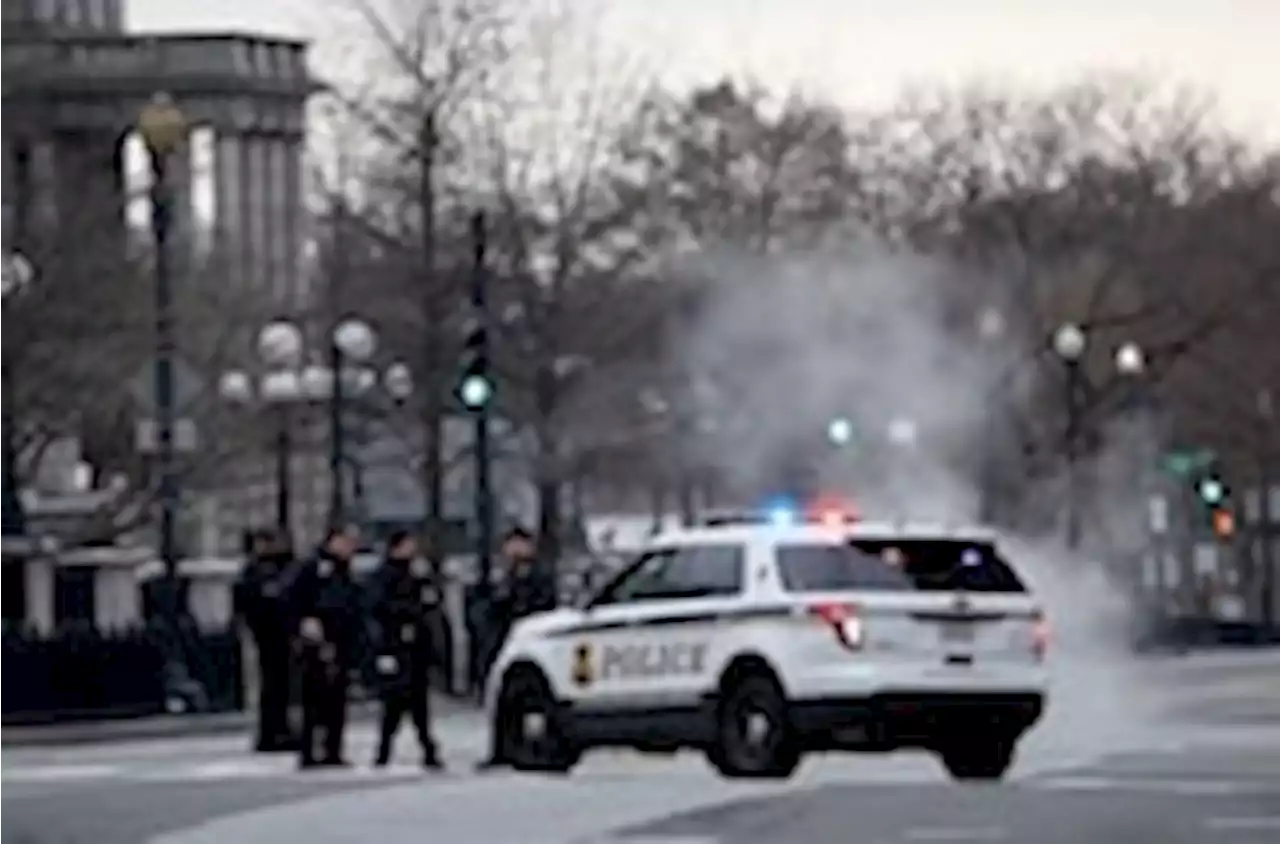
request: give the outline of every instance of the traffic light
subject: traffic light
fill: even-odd
[[[1225,484],[1215,475],[1210,474],[1202,477],[1197,481],[1197,492],[1201,500],[1210,507],[1215,507],[1225,501],[1227,494]]]
[[[827,429],[827,439],[833,446],[840,447],[848,446],[852,442],[855,432],[853,424],[847,417],[835,417],[829,421]]]
[[[463,406],[472,411],[481,411],[489,405],[494,392],[489,363],[487,329],[479,323],[468,332],[462,362],[462,366],[457,388],[457,395]]]
[[[1230,489],[1215,469],[1207,469],[1195,480],[1195,493],[1207,511],[1208,523],[1214,535],[1221,539],[1230,539],[1235,535],[1236,523],[1231,500]]]

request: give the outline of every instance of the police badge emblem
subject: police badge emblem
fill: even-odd
[[[332,575],[334,567],[332,561],[328,560],[321,560],[318,565],[317,572],[318,576],[322,578],[327,578]]]
[[[435,605],[439,603],[440,597],[439,591],[433,586],[426,585],[421,588],[420,595],[420,602],[425,605]]]
[[[592,649],[588,643],[580,643],[575,647],[572,674],[573,682],[580,687],[584,687],[590,684],[594,678],[594,669],[592,663]]]
[[[410,571],[412,575],[417,578],[426,578],[430,573],[430,568],[427,560],[420,558],[415,558],[410,564]]]

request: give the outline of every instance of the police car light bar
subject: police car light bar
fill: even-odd
[[[784,505],[773,505],[763,512],[735,513],[722,513],[704,517],[700,521],[701,525],[707,527],[717,527],[739,525],[765,525],[786,526],[804,524],[820,524],[831,527],[837,527],[853,524],[859,520],[856,516],[842,510],[834,509],[826,509],[811,513],[802,513],[795,508]]]

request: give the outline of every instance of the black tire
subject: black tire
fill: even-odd
[[[939,753],[943,764],[952,778],[959,781],[1000,781],[1012,766],[1015,756],[1015,743],[1010,740],[989,738],[964,740],[945,747]]]
[[[517,668],[504,681],[499,698],[495,728],[499,733],[499,742],[504,757],[516,771],[566,774],[579,762],[581,753],[564,735],[559,707],[544,676],[534,668]],[[540,735],[527,734],[526,729],[530,716],[541,715],[545,728]]]
[[[786,779],[794,773],[803,757],[788,721],[788,706],[784,694],[774,678],[763,672],[752,672],[730,681],[723,693],[716,712],[715,738],[707,750],[708,761],[724,776],[734,778]],[[766,730],[763,734],[751,735],[754,731],[750,722],[757,728],[763,723]]]

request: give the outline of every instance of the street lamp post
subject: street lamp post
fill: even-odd
[[[152,179],[150,189],[151,210],[150,221],[154,243],[155,373],[155,391],[160,518],[159,551],[165,570],[168,621],[176,623],[179,611],[176,535],[176,518],[179,494],[174,463],[174,384],[173,361],[175,349],[170,257],[172,193],[167,171],[171,156],[183,146],[188,131],[185,117],[167,94],[157,93],[138,117],[138,129],[149,153]]]
[[[1003,394],[1004,379],[1002,378],[987,387],[988,396],[983,420],[979,450],[978,507],[979,521],[985,524],[994,522],[996,517],[997,449],[1000,416],[1005,406]],[[989,307],[980,312],[976,326],[978,335],[988,353],[1006,335],[1006,322],[1003,313],[994,307]]]
[[[348,363],[360,365],[368,361],[376,350],[376,336],[370,327],[359,319],[348,317],[337,324],[331,333],[329,347],[330,370],[332,374],[329,405],[330,421],[330,447],[329,466],[331,486],[329,521],[331,527],[340,527],[345,517],[345,499],[342,480],[345,451],[345,422],[344,417],[348,370]]]
[[[0,426],[3,439],[3,496],[0,505],[3,515],[3,536],[7,539],[26,538],[25,516],[21,502],[17,480],[18,446],[15,426],[14,403],[16,392],[8,359],[0,358]],[[21,296],[35,278],[33,266],[20,254],[14,253],[3,256],[3,295],[6,300],[11,296]]]
[[[1259,425],[1258,508],[1258,530],[1259,540],[1256,545],[1261,570],[1258,585],[1260,596],[1260,619],[1263,635],[1272,636],[1276,631],[1276,550],[1277,539],[1274,522],[1275,516],[1272,507],[1273,468],[1275,455],[1274,442],[1275,409],[1273,393],[1264,387],[1257,392],[1256,403]]]
[[[1132,460],[1136,467],[1136,488],[1146,507],[1148,525],[1146,530],[1149,540],[1146,551],[1152,563],[1150,586],[1158,597],[1157,611],[1163,622],[1166,588],[1162,535],[1165,530],[1163,511],[1156,512],[1163,502],[1153,481],[1152,470],[1156,460],[1158,434],[1154,429],[1152,420],[1144,418],[1139,443],[1132,447]],[[1145,380],[1147,365],[1145,352],[1139,344],[1131,341],[1122,344],[1116,349],[1113,358],[1116,374],[1126,381],[1127,404],[1143,415],[1153,410]]]
[[[1053,344],[1054,350],[1065,366],[1065,403],[1066,423],[1064,433],[1064,448],[1067,466],[1066,541],[1069,550],[1077,550],[1080,545],[1082,533],[1080,474],[1079,468],[1081,363],[1087,344],[1087,336],[1081,327],[1073,323],[1065,323],[1054,333]]]

